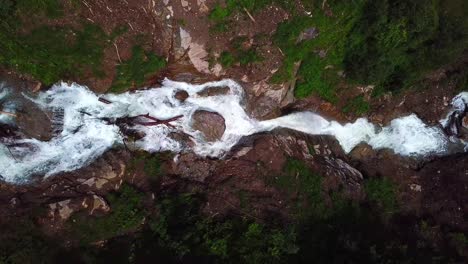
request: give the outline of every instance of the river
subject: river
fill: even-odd
[[[61,172],[72,171],[87,165],[113,147],[122,147],[124,137],[120,129],[113,121],[119,118],[146,115],[162,120],[182,116],[172,122],[173,127],[164,125],[146,126],[141,124],[132,127],[144,136],[134,143],[137,148],[151,152],[170,151],[175,152],[192,151],[201,156],[216,157],[222,158],[242,137],[283,127],[315,135],[332,135],[337,139],[345,152],[349,152],[357,145],[364,142],[376,149],[388,148],[401,155],[406,156],[422,157],[430,155],[446,155],[452,153],[454,149],[466,149],[466,142],[445,133],[443,127],[450,125],[449,117],[457,112],[465,112],[468,101],[468,92],[464,92],[453,99],[453,109],[439,126],[428,126],[414,114],[392,120],[388,126],[382,127],[373,124],[363,117],[352,123],[342,124],[332,120],[327,120],[316,113],[308,112],[298,112],[270,120],[262,121],[251,118],[245,110],[244,102],[244,90],[238,83],[229,79],[197,85],[173,81],[165,79],[161,87],[120,94],[97,95],[84,86],[76,84],[58,83],[48,90],[33,96],[24,94],[18,95],[35,104],[49,115],[57,133],[51,140],[43,141],[33,138],[0,138],[0,175],[6,182],[19,183],[26,182],[34,175],[50,176]],[[192,128],[192,116],[198,109],[219,113],[225,120],[225,132],[220,140],[208,143],[201,132]],[[0,102],[3,107],[3,112],[16,113],[14,90],[3,86],[0,90]],[[189,135],[194,143],[192,147],[188,147],[168,135],[175,130]],[[212,96],[202,96],[198,93],[209,87],[229,87],[229,93]],[[0,114],[0,122],[14,125],[15,117],[5,114]],[[186,91],[189,97],[183,102],[175,98],[177,91]]]

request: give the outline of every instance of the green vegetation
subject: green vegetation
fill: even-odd
[[[366,101],[363,95],[362,95],[354,97],[352,100],[351,99],[348,103],[343,109],[343,113],[347,113],[351,112],[357,115],[362,115],[366,113],[370,110],[370,107],[369,102]]]
[[[61,4],[59,0],[21,0],[19,1],[15,1],[19,12],[25,15],[33,15],[36,13],[46,14],[45,15],[50,18],[56,18],[62,16],[63,12]],[[0,0],[0,5],[14,5],[13,0]]]
[[[294,197],[296,201],[294,211],[295,209],[296,218],[301,219],[309,218],[313,215],[319,218],[326,217],[329,215],[328,207],[324,204],[324,197],[322,191],[322,182],[323,178],[310,170],[302,161],[291,159],[289,159],[285,167],[283,174],[277,176],[270,180],[270,183],[274,186],[286,192],[290,197]]]
[[[38,228],[29,222],[25,225],[12,220],[13,228],[1,224],[2,230],[17,230],[0,234],[0,263],[57,263],[53,261],[72,257],[80,263],[143,263],[156,259],[166,263],[342,263],[347,261],[359,263],[441,263],[453,263],[456,258],[450,258],[435,252],[424,236],[420,236],[413,225],[392,224],[393,214],[384,223],[381,217],[383,205],[393,207],[389,193],[394,193],[385,180],[368,180],[366,187],[369,200],[373,202],[369,208],[367,203],[361,204],[345,199],[340,190],[325,192],[322,186],[322,177],[314,173],[301,161],[290,159],[285,166],[283,176],[275,179],[273,183],[301,206],[296,207],[305,212],[288,220],[277,216],[261,221],[245,216],[231,215],[215,218],[202,213],[205,201],[201,194],[189,193],[165,193],[158,197],[152,206],[148,201],[143,210],[143,194],[128,185],[123,185],[119,192],[107,197],[112,210],[109,214],[99,217],[93,217],[76,214],[69,220],[70,238],[78,238],[82,243],[79,248],[66,249],[45,238]],[[462,253],[467,240],[463,233],[449,233],[447,238],[454,243],[457,250]],[[103,246],[96,246],[91,243],[105,239],[109,241]]]
[[[227,31],[229,27],[229,23],[228,16],[229,18],[231,12],[228,8],[224,8],[220,5],[218,3],[210,13],[208,17],[215,24],[209,29],[213,32],[223,32]]]
[[[142,202],[143,204],[144,195],[129,185],[123,185],[117,193],[110,194],[106,198],[112,210],[109,215],[101,217],[91,217],[88,215],[74,215],[69,221],[69,227],[72,231],[72,235],[80,240],[81,243],[86,244],[119,236],[127,233],[136,231],[137,228],[143,224],[143,220],[146,214]]]
[[[27,0],[19,1],[15,4],[7,0],[1,0],[0,5],[0,63],[17,71],[31,75],[45,84],[49,85],[61,79],[71,79],[81,77],[90,72],[97,76],[102,76],[101,63],[104,48],[108,37],[99,27],[89,24],[84,24],[78,29],[67,26],[41,26],[34,28],[28,32],[23,32],[21,16],[31,16],[36,19],[43,14],[51,16],[59,16],[58,0]]]
[[[213,22],[213,26],[210,28],[212,32],[218,33],[228,31],[230,27],[232,15],[236,13],[245,14],[245,10],[253,13],[258,11],[270,5],[276,5],[281,7],[287,10],[294,10],[294,0],[226,0],[224,6],[218,3],[211,11],[208,17]]]
[[[294,78],[294,70],[296,62],[301,62],[297,75],[298,82],[295,91],[295,96],[299,98],[304,98],[315,92],[323,98],[332,102],[336,101],[336,89],[339,82],[339,73],[343,68],[345,37],[353,25],[360,10],[360,1],[352,1],[354,2],[337,3],[334,10],[335,16],[331,17],[324,14],[323,10],[315,9],[312,17],[302,16],[296,16],[291,19],[280,24],[274,37],[275,44],[284,52],[285,56],[282,66],[272,79],[272,82],[283,82]],[[302,34],[306,30],[316,30],[315,37],[308,39],[303,39]]]
[[[396,196],[395,185],[387,178],[381,178],[375,179],[373,178],[366,181],[365,188],[366,193],[368,197],[367,197],[370,202],[375,204],[386,214],[391,214],[397,212],[398,206]]]
[[[233,55],[229,52],[225,51],[223,51],[220,55],[219,61],[223,67],[227,68],[232,66],[235,62],[235,59]]]
[[[338,73],[345,70],[348,83],[375,84],[374,94],[378,95],[387,91],[396,91],[410,86],[421,79],[428,72],[444,64],[450,63],[466,49],[468,42],[468,19],[461,10],[466,10],[467,5],[466,1],[458,0],[441,1],[433,0],[403,1],[375,0],[360,0],[356,1],[327,1],[329,13],[322,10],[321,1],[303,1],[304,6],[313,12],[311,17],[297,15],[279,25],[274,38],[276,44],[285,54],[283,65],[273,78],[271,82],[285,82],[297,76],[298,81],[295,93],[296,97],[303,98],[315,93],[328,101],[335,102],[340,91],[338,89],[340,82]],[[302,31],[314,29],[319,33],[313,39],[302,39]],[[294,77],[296,62],[301,62],[299,70]],[[466,74],[459,79],[466,83]]]
[[[462,53],[468,43],[468,19],[462,10],[468,10],[467,2],[462,0],[434,1],[435,0],[397,1],[380,0],[376,1],[366,1],[361,14],[348,35],[345,47],[345,62],[346,70],[351,78],[364,83],[372,83],[377,85],[376,94],[387,90],[396,91],[409,86],[423,77],[425,73],[451,61]]]
[[[89,71],[98,76],[102,76],[101,63],[106,37],[103,31],[98,27],[87,23],[81,30],[76,30],[66,27],[57,27],[41,26],[24,35],[19,35],[13,32],[0,31],[0,63],[16,69],[20,72],[29,74],[47,85],[49,85],[63,78],[76,78],[82,76]]]
[[[0,235],[0,263],[4,264],[35,263],[51,263],[52,258],[56,253],[59,246],[56,242],[46,237],[39,229],[31,218],[26,217],[9,222],[0,224],[3,231]]]
[[[162,69],[166,66],[166,62],[163,58],[156,55],[150,52],[145,52],[141,46],[135,46],[132,50],[132,57],[128,60],[117,66],[117,76],[114,81],[110,90],[112,92],[116,93],[125,91],[130,88],[135,87],[139,87],[144,85],[146,80],[151,76],[157,74],[158,71]]]
[[[218,60],[224,67],[231,67],[233,64],[238,63],[242,66],[249,65],[258,62],[260,62],[263,58],[258,54],[256,45],[247,44],[248,39],[245,37],[237,37],[232,40],[231,44],[231,48],[232,52],[227,51],[223,51],[220,56]]]
[[[204,256],[211,256],[216,260],[232,263],[278,263],[288,255],[297,253],[298,249],[295,245],[296,234],[293,230],[270,227],[263,224],[237,218],[231,218],[219,221],[201,216],[200,211],[201,199],[193,194],[185,194],[176,196],[166,197],[158,206],[158,215],[150,223],[150,227],[158,239],[160,244],[171,250],[182,259],[185,255]]]
[[[142,151],[133,153],[133,158],[129,161],[129,166],[128,170],[132,173],[139,169],[142,169],[144,173],[153,183],[157,185],[162,177],[166,170],[165,167],[164,162],[173,157],[171,153],[158,153],[152,154]]]

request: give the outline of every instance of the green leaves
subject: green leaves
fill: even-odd
[[[449,63],[463,51],[460,45],[466,44],[468,39],[466,35],[460,38],[460,33],[464,31],[463,26],[450,30],[442,29],[452,24],[456,16],[454,10],[447,8],[452,5],[461,7],[463,4],[458,0],[449,0],[440,5],[437,1],[429,0],[407,1],[397,1],[379,0],[377,1],[366,1],[364,11],[355,24],[347,38],[345,58],[345,67],[351,78],[364,83],[372,83],[378,85],[376,91],[388,90],[397,91],[410,85],[421,78],[427,72],[438,67],[443,63]],[[459,20],[460,25],[466,25],[468,20],[465,16],[464,22]],[[454,37],[458,39],[457,43],[453,42]]]
[[[382,210],[384,214],[391,214],[395,212],[398,208],[395,185],[387,178],[383,177],[385,178],[380,178],[376,179],[372,178],[368,180],[365,184],[365,190],[367,195],[367,199],[379,207]]]
[[[69,27],[59,27],[41,26],[24,35],[19,35],[9,29],[3,28],[0,34],[0,63],[16,69],[21,72],[29,74],[47,85],[51,85],[61,79],[79,78],[89,71],[97,75],[102,75],[101,66],[101,62],[106,39],[105,33],[97,26],[87,24],[80,30],[76,30]]]
[[[145,52],[141,46],[134,46],[132,50],[132,57],[128,60],[117,66],[117,75],[114,81],[110,90],[112,92],[118,93],[119,92],[123,92],[130,88],[135,87],[140,87],[144,85],[146,80],[151,76],[157,74],[159,70],[163,69],[166,65],[164,58],[158,56],[151,52]]]
[[[162,245],[173,251],[181,258],[189,254],[193,256],[210,256],[217,260],[233,263],[239,262],[244,263],[276,263],[285,259],[288,255],[296,253],[298,249],[295,243],[296,235],[290,228],[278,229],[259,223],[236,217],[223,219],[215,219],[201,215],[200,210],[200,198],[192,194],[183,194],[175,196],[169,196],[158,205],[158,214],[151,219],[150,227]]]
[[[111,194],[106,197],[112,210],[109,214],[104,216],[91,218],[87,215],[77,215],[72,217],[69,221],[69,227],[74,236],[78,238],[82,244],[88,244],[96,241],[109,239],[126,233],[131,231],[135,231],[143,222],[146,213],[143,207],[143,202],[144,194],[140,193],[134,188],[128,185],[123,185],[120,189],[118,193]]]
[[[358,116],[362,115],[366,113],[370,110],[370,107],[369,102],[366,101],[363,95],[359,95],[350,100],[343,109],[343,112],[346,113],[352,112]]]

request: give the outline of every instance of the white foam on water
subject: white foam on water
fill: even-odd
[[[408,156],[414,155],[437,154],[444,153],[447,149],[448,142],[444,133],[440,128],[427,126],[414,114],[396,119],[391,122],[389,126],[381,128],[374,125],[364,118],[357,119],[354,123],[349,123],[342,125],[335,121],[328,121],[316,114],[309,112],[301,112],[262,122],[266,126],[266,130],[271,130],[277,127],[281,127],[288,128],[315,135],[332,135],[337,139],[345,152],[348,153],[360,143],[367,143],[376,149],[388,148],[401,155]]]
[[[15,114],[16,112],[16,106],[14,102],[8,101],[7,100],[11,93],[11,91],[4,83],[0,83],[0,109],[4,112]],[[14,117],[6,114],[0,113],[0,123],[3,123],[10,124],[14,121]]]
[[[44,142],[34,139],[24,139],[13,141],[6,139],[0,140],[0,174],[8,182],[17,182],[27,181],[31,175],[51,175],[66,171],[72,171],[87,165],[109,149],[117,145],[121,145],[123,139],[118,127],[104,120],[148,114],[153,117],[163,120],[179,116],[183,116],[172,122],[174,129],[163,125],[153,126],[138,125],[133,127],[146,135],[135,143],[136,147],[150,152],[171,151],[178,153],[189,149],[169,136],[170,132],[178,131],[190,135],[195,145],[190,151],[202,156],[221,157],[235,145],[241,138],[255,133],[269,131],[281,127],[288,128],[315,135],[325,134],[335,136],[345,151],[349,153],[358,143],[365,142],[376,148],[389,148],[402,155],[414,155],[443,154],[447,149],[447,139],[439,128],[426,126],[415,114],[393,120],[389,126],[382,128],[376,127],[365,119],[359,119],[355,122],[342,125],[334,121],[329,121],[312,112],[301,112],[265,121],[259,121],[249,117],[242,102],[244,98],[244,92],[241,86],[232,80],[225,80],[197,85],[167,80],[163,81],[163,87],[120,94],[107,94],[102,97],[113,103],[107,104],[99,101],[99,97],[86,87],[75,84],[60,83],[35,97],[30,99],[45,110],[63,110],[63,119],[56,123],[63,123],[63,128],[60,134],[48,142]],[[198,109],[219,113],[225,120],[225,132],[220,140],[213,142],[206,142],[202,133],[192,128],[192,116]],[[227,94],[205,97],[196,94],[209,87],[227,87],[231,88]],[[190,96],[183,102],[178,101],[174,95],[181,90],[186,91]]]
[[[449,117],[455,112],[464,112],[466,109],[468,105],[468,92],[461,92],[453,98],[451,102],[452,110],[447,114],[446,118],[443,119],[439,121],[443,126],[447,126],[449,121]]]

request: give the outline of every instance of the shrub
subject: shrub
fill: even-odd
[[[219,61],[223,67],[228,67],[232,66],[235,62],[235,58],[234,57],[230,52],[224,51],[223,51],[220,56]]]
[[[156,55],[150,52],[145,52],[141,46],[134,46],[132,50],[132,57],[128,60],[117,66],[117,74],[111,87],[110,91],[116,93],[125,91],[130,88],[135,87],[140,87],[144,85],[146,80],[151,76],[155,75],[162,69],[166,66],[166,62],[163,58]]]
[[[398,207],[396,195],[395,185],[387,178],[372,178],[367,180],[365,184],[365,191],[367,195],[367,199],[372,203],[382,210],[386,214],[391,214],[397,211]]]
[[[97,26],[86,24],[81,30],[77,30],[67,27],[58,27],[42,26],[37,28],[26,34],[20,35],[7,30],[0,31],[0,63],[16,69],[20,72],[29,74],[47,85],[49,85],[63,78],[74,78],[81,76],[90,70],[97,75],[102,75],[101,64],[106,37],[105,33]]]
[[[228,219],[220,220],[202,216],[200,212],[201,201],[199,196],[192,194],[185,194],[174,196],[167,196],[158,206],[158,214],[151,219],[150,227],[158,239],[161,245],[173,251],[182,258],[187,255],[196,256],[210,256],[217,260],[223,260],[232,263],[275,263],[284,260],[288,255],[297,253],[298,249],[295,245],[296,234],[292,229],[278,229],[258,223],[236,217]]]
[[[370,107],[369,102],[366,101],[363,95],[360,95],[355,97],[347,103],[347,105],[343,108],[343,112],[347,113],[351,112],[357,115],[362,115],[366,113],[370,110]]]
[[[86,244],[102,240],[106,240],[118,236],[122,235],[128,232],[135,231],[143,222],[146,213],[143,207],[143,203],[144,195],[129,185],[123,184],[118,193],[114,193],[110,194],[106,197],[111,207],[111,212],[107,215],[99,217],[91,217],[87,215],[76,215],[71,217],[69,221],[69,230],[71,231],[73,236],[79,239],[81,243]]]
[[[467,6],[466,1],[457,0],[441,1],[426,0],[408,1],[399,1],[379,0],[377,1],[366,1],[362,14],[354,25],[346,41],[345,52],[345,68],[351,78],[364,83],[372,83],[377,85],[376,94],[385,91],[398,91],[403,88],[410,86],[422,77],[429,71],[449,62],[461,54],[465,48],[468,40],[468,19],[458,11]]]

